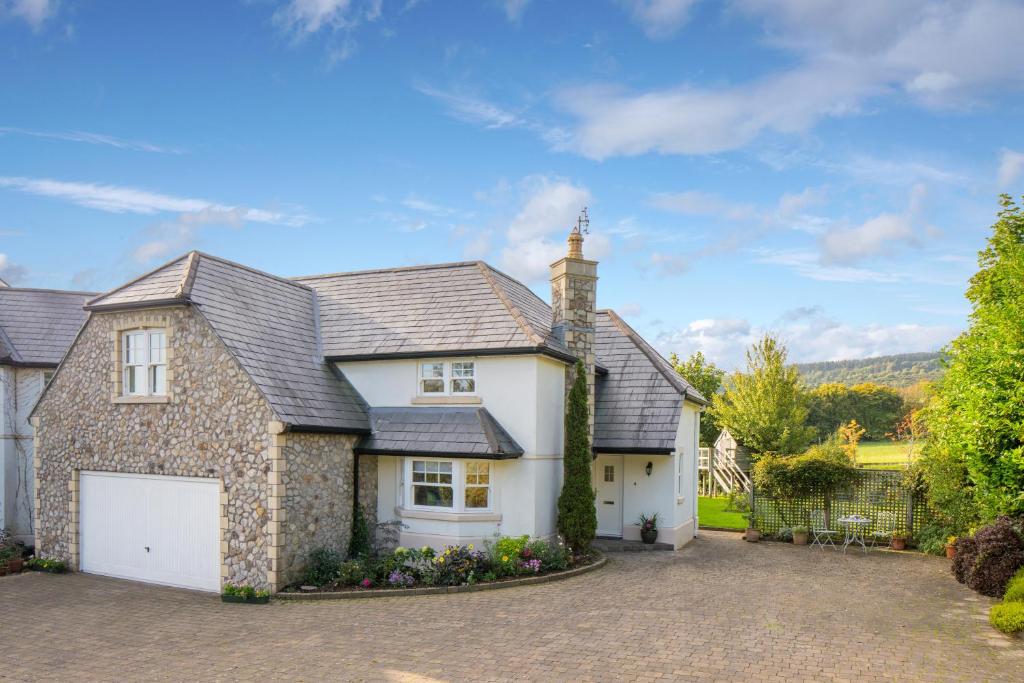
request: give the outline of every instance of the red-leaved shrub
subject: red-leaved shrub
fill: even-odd
[[[978,530],[973,537],[957,539],[956,554],[952,568],[957,580],[980,593],[992,597],[1001,597],[1014,574],[1024,565],[1024,520],[1000,516],[995,522]]]

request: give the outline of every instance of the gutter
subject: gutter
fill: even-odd
[[[132,302],[109,304],[85,305],[83,310],[98,312],[102,312],[132,310],[152,308],[160,308],[174,306],[185,306],[192,305],[193,301],[186,297],[175,298],[140,302]]]
[[[578,360],[574,355],[563,352],[542,345],[531,347],[472,349],[416,351],[387,353],[367,353],[324,356],[327,362],[355,362],[381,360],[411,359],[448,357],[498,356],[517,355],[531,355],[540,354],[572,365]]]

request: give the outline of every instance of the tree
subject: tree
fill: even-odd
[[[589,415],[586,376],[583,364],[578,361],[574,370],[575,378],[567,400],[567,409],[565,418],[564,481],[558,501],[558,528],[566,542],[575,552],[582,552],[588,549],[596,533],[597,523],[595,500],[596,495],[591,482],[592,458],[589,435]]]
[[[810,391],[808,424],[816,430],[819,439],[826,439],[842,425],[853,419],[865,429],[864,439],[871,441],[880,440],[892,433],[907,410],[903,396],[898,389],[870,382],[855,385],[851,387],[837,383],[823,384]]]
[[[723,393],[715,396],[711,410],[712,416],[742,444],[750,450],[755,461],[763,453],[789,454],[803,452],[813,437],[814,430],[805,425],[808,413],[806,396],[802,388],[799,372],[795,367],[786,365],[787,351],[777,338],[767,335],[747,351],[747,373],[733,373],[730,387]]]
[[[935,397],[927,410],[930,438],[925,458],[935,460],[933,471],[965,477],[973,492],[977,512],[984,521],[1002,514],[1024,515],[1024,384],[1024,213],[1008,195],[1002,195],[1001,208],[985,249],[979,253],[979,271],[971,278],[966,295],[972,304],[968,329],[947,347],[947,373],[938,385]],[[929,481],[930,489],[936,485],[947,491],[965,482]]]
[[[669,359],[676,372],[703,395],[709,402],[720,391],[725,372],[706,359],[701,352],[697,351],[687,359],[684,363],[680,363],[678,356],[673,353]],[[721,429],[707,412],[702,418],[700,424],[700,445],[709,447],[713,445]]]

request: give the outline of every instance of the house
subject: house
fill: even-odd
[[[28,419],[29,412],[87,317],[82,305],[95,293],[75,292],[10,287],[0,281],[0,528],[9,531],[16,540],[31,543],[33,539],[33,467],[32,434]]]
[[[479,261],[285,279],[194,251],[88,302],[89,319],[32,413],[36,442],[37,550],[81,570],[158,583],[217,591],[225,580],[275,590],[296,579],[311,550],[323,546],[345,550],[357,500],[371,522],[398,520],[403,545],[477,543],[496,534],[553,537],[556,533],[556,501],[561,488],[565,400],[576,359],[584,361],[592,419],[596,503],[601,534],[639,539],[638,513],[660,513],[662,541],[680,547],[694,536],[699,413],[706,401],[614,312],[596,310],[597,263],[583,258],[581,233],[571,233],[569,254],[551,266],[552,306],[523,284]]]

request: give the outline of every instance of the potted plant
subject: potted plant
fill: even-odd
[[[270,597],[269,591],[263,590],[257,590],[251,586],[245,585],[236,585],[228,583],[224,586],[221,597],[223,602],[232,603],[255,604],[268,604]]]
[[[908,536],[907,532],[902,529],[896,529],[892,535],[892,548],[895,550],[905,550]]]
[[[956,546],[955,546],[957,539],[956,535],[952,535],[947,538],[947,541],[945,547],[945,552],[947,559],[951,560],[955,558],[956,552]]]
[[[644,544],[652,544],[656,541],[658,534],[657,524],[658,520],[658,512],[648,516],[642,513],[639,518],[641,539]]]
[[[809,529],[805,526],[796,526],[792,528],[793,544],[796,545],[807,545],[809,536]]]

